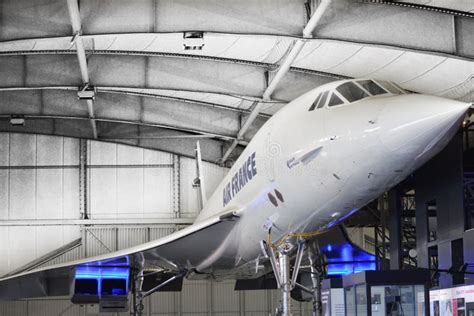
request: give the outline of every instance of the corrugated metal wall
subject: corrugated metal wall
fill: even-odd
[[[256,316],[266,316],[275,314],[275,309],[278,304],[278,293],[274,291],[247,291],[241,292],[233,291],[233,282],[212,283],[200,281],[186,281],[183,286],[183,291],[179,293],[162,293],[154,294],[145,300],[145,310],[144,315],[194,315],[237,316],[245,315]],[[1,302],[0,307],[0,315],[17,316],[55,316],[63,315],[92,316],[99,315],[97,306],[80,306],[71,304],[69,299],[36,300],[29,300],[14,302]],[[307,303],[303,304],[293,301],[293,315],[311,315],[311,306]],[[131,315],[127,313],[105,314],[108,315]]]
[[[48,219],[54,219],[63,220],[79,218],[78,188],[78,140],[68,138],[17,134],[2,134],[0,136],[0,220],[4,225],[0,226],[0,275],[12,270],[62,245],[80,237],[80,227],[64,225],[34,225],[35,220]],[[9,222],[20,222],[28,222],[30,225],[7,226]]]
[[[172,154],[123,145],[94,141],[87,141],[87,178],[84,188],[80,188],[80,140],[70,138],[50,136],[0,133],[0,219],[3,223],[0,227],[0,276],[81,236],[81,227],[77,225],[65,225],[69,219],[80,219],[82,215],[81,195],[82,190],[86,191],[87,215],[89,219],[126,219],[133,223],[133,219],[139,218],[156,219],[156,223],[160,224],[160,220],[181,217],[193,219],[199,211],[197,189],[190,186],[195,176],[195,163],[193,159],[178,157]],[[204,163],[204,171],[208,180],[207,192],[212,192],[224,175],[227,169],[208,163]],[[119,236],[119,248],[127,247],[126,237]],[[102,248],[90,249],[90,255],[100,252]],[[56,224],[53,220],[63,220]],[[42,220],[50,220],[45,222],[37,223]]]
[[[78,185],[78,168],[72,167],[78,164],[78,157],[79,153],[77,140],[60,137],[36,136],[17,134],[0,134],[0,219],[4,220],[13,219],[68,218],[76,218],[78,213],[77,193]]]
[[[170,234],[181,226],[168,220],[179,218],[194,218],[199,210],[197,189],[190,185],[195,177],[195,160],[181,156],[134,147],[88,140],[85,144],[85,152],[81,151],[81,140],[62,137],[0,133],[0,275],[18,268],[78,238],[82,238],[81,245],[46,262],[42,266],[93,256],[132,246]],[[147,315],[267,315],[273,312],[278,302],[278,293],[274,291],[258,291],[234,292],[234,282],[213,283],[202,281],[185,281],[182,293],[159,293],[148,298],[145,305]],[[0,315],[98,315],[98,306],[73,306],[67,298],[0,302]],[[208,163],[203,163],[209,196],[228,170]],[[97,225],[69,224],[83,216],[84,208],[90,220],[111,219],[122,219],[122,225]],[[86,181],[82,185],[80,179],[80,155],[86,155]],[[294,309],[306,310],[309,315],[309,305],[294,302]],[[144,224],[133,224],[138,219],[154,219]],[[84,198],[86,207],[81,199],[82,192],[86,192]]]
[[[172,192],[173,158],[171,154],[116,144],[91,141],[87,143],[89,147],[88,164],[88,172],[90,204],[90,212],[91,218],[118,218],[169,217],[172,210]]]

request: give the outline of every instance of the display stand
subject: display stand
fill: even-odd
[[[321,302],[322,300],[322,316],[345,316],[344,303],[344,292],[343,287],[342,278],[330,278],[322,281]]]
[[[391,315],[395,316],[402,315],[411,315],[420,316],[429,315],[429,285],[430,275],[429,270],[423,269],[416,269],[414,270],[366,271],[345,276],[343,280],[345,308],[345,315],[352,316],[356,315],[379,316]]]

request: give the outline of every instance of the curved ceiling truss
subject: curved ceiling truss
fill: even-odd
[[[231,144],[240,144],[229,158],[234,159],[267,119],[290,100],[315,87],[340,78],[355,77],[369,77],[394,81],[409,90],[473,102],[474,98],[474,44],[469,39],[474,31],[473,7],[459,5],[451,8],[445,6],[449,1],[430,1],[429,7],[416,3],[391,5],[378,1],[332,1],[310,39],[301,39],[301,32],[308,18],[317,8],[317,2],[275,0],[271,2],[246,1],[217,6],[214,1],[201,1],[198,12],[192,1],[137,1],[132,4],[126,1],[80,1],[80,12],[68,14],[68,5],[77,1],[12,1],[3,2],[0,32],[0,130],[52,134],[89,138],[93,137],[86,121],[95,121],[98,139],[121,142],[192,156],[195,138],[200,138],[204,159],[215,162],[223,156]],[[303,40],[304,46],[272,95],[271,100],[263,100],[262,96],[295,45]],[[77,98],[80,90],[94,91],[93,110]],[[240,131],[246,120],[257,108],[256,119],[242,137]],[[9,121],[13,115],[26,118],[26,126],[12,126]],[[191,29],[204,31],[186,32]]]
[[[374,77],[380,79],[391,80],[412,91],[440,95],[448,94],[452,98],[463,98],[466,91],[453,91],[468,80],[473,75],[472,59],[442,51],[426,51],[419,49],[376,44],[359,43],[332,39],[310,39],[306,44],[291,68],[292,72],[310,74],[331,79],[354,77]],[[89,65],[99,73],[110,73],[103,61],[108,58],[110,67],[121,68],[128,71],[125,64],[136,64],[136,72],[129,72],[128,76],[133,77],[139,68],[148,67],[148,73],[142,76],[153,75],[159,59],[171,59],[183,64],[192,60],[198,62],[221,63],[263,68],[268,71],[270,79],[275,69],[274,65],[278,65],[296,40],[292,37],[203,33],[204,49],[183,53],[183,33],[172,34],[122,34],[85,36],[86,51],[89,56]],[[64,57],[52,57],[66,59],[68,54],[76,54],[70,43],[71,37],[22,40],[0,43],[0,56],[27,56],[35,59],[31,55],[61,55]],[[259,91],[251,91],[254,99],[261,97]],[[124,74],[117,72],[122,79]],[[232,93],[241,93],[245,91],[235,91]],[[91,78],[99,81],[103,78]],[[405,71],[395,71],[402,68]],[[37,66],[33,61],[33,68]],[[286,98],[281,101],[290,101]],[[449,72],[453,73],[446,77]]]

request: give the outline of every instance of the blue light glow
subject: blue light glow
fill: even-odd
[[[342,276],[353,273],[370,270],[376,270],[376,263],[375,256],[349,243],[346,242],[341,244],[329,244],[325,247],[322,248],[322,252],[326,255],[328,263],[328,275],[333,276]]]
[[[76,271],[75,275],[76,279],[94,279],[111,278],[124,279],[128,279],[129,275],[129,268],[106,268],[77,266]]]
[[[103,280],[114,280],[123,282],[125,284],[125,288],[118,288],[114,287],[110,290],[112,295],[126,295],[128,292],[128,285],[130,273],[129,262],[128,257],[123,257],[121,258],[92,262],[80,265],[76,267],[75,278],[76,285],[80,284],[81,280],[95,280],[97,283],[97,292],[100,297],[103,294],[102,287]],[[75,293],[78,294],[88,294],[86,293]],[[76,289],[81,287],[76,287]]]

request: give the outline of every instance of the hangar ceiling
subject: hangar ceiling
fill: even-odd
[[[289,0],[199,1],[199,5],[190,0],[164,1],[155,0],[129,1],[5,0],[0,3],[0,131],[51,134],[103,140],[124,143],[192,156],[196,139],[200,139],[204,160],[218,162],[232,145],[238,145],[228,158],[235,158],[266,120],[289,101],[301,94],[324,83],[346,77],[369,77],[394,81],[406,89],[470,102],[474,102],[474,5],[472,1],[427,0],[397,1],[333,0],[312,34],[269,100],[261,97],[296,43],[302,39],[302,31],[320,1]],[[258,115],[243,136],[239,132],[252,111]],[[77,100],[80,90],[96,93],[94,101]],[[25,118],[25,126],[11,124],[11,117]],[[71,11],[71,3],[75,3],[80,12]]]

